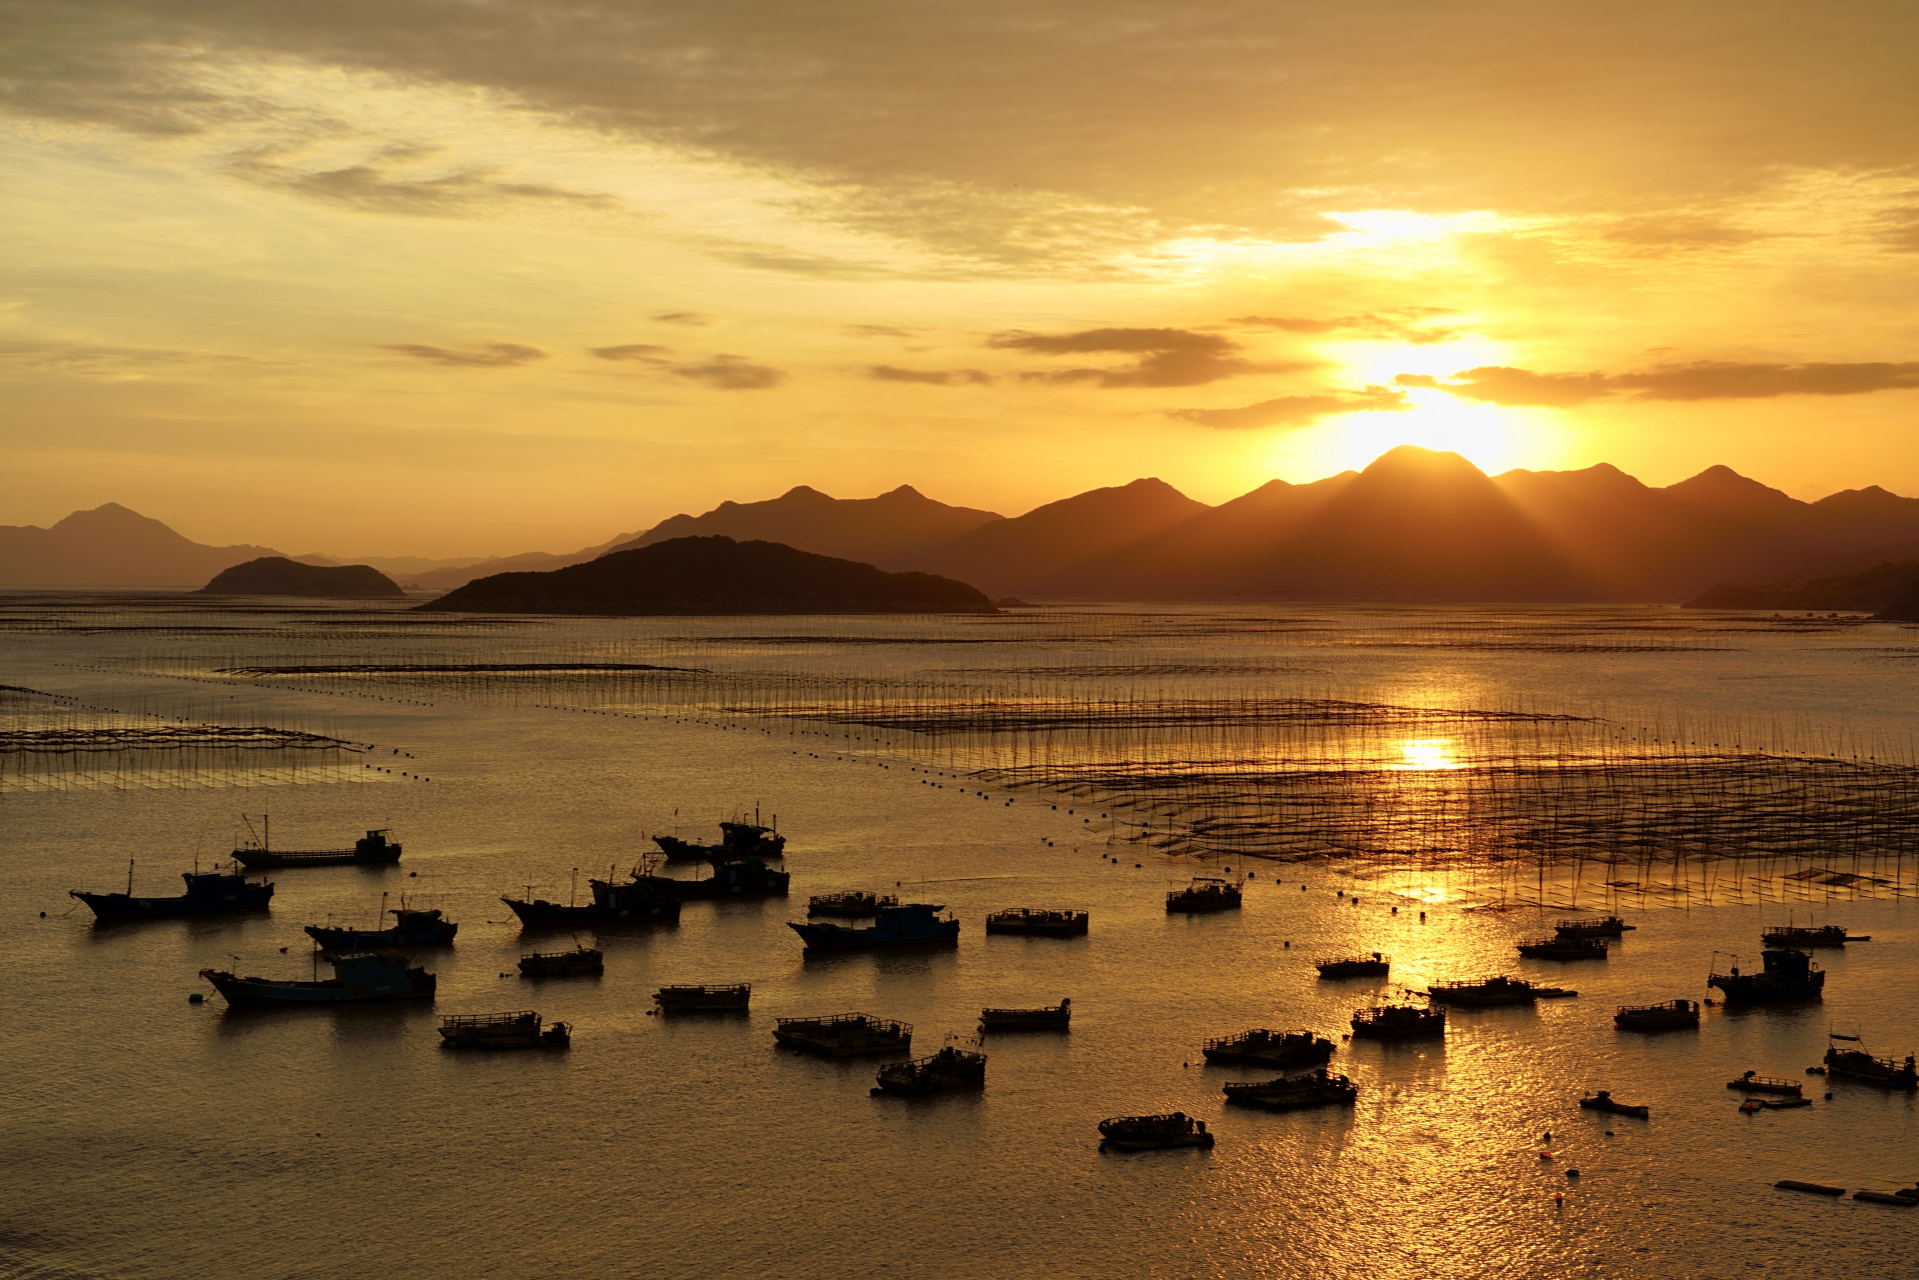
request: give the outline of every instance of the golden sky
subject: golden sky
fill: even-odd
[[[1919,65],[1919,7],[1906,3],[1541,3],[1537,0],[1356,0],[1230,4],[547,0],[116,0],[0,4],[0,523],[44,523],[116,500],[206,540],[354,554],[470,555],[581,547],[668,516],[805,485],[859,497],[909,482],[939,500],[1015,513],[1070,493],[1155,474],[1206,502],[1355,467],[1402,441],[1458,450],[1490,471],[1613,463],[1657,485],[1721,462],[1803,498],[1869,484],[1919,494]]]

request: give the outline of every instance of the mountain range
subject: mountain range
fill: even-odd
[[[891,571],[919,570],[965,581],[990,595],[1040,599],[1328,599],[1438,601],[1681,602],[1727,584],[1801,582],[1919,558],[1919,501],[1872,486],[1805,502],[1718,465],[1669,487],[1650,487],[1607,463],[1574,471],[1512,471],[1489,477],[1459,455],[1401,445],[1365,467],[1301,485],[1277,480],[1213,507],[1153,478],[1082,493],[1013,517],[937,502],[906,485],[868,499],[836,499],[804,485],[768,501],[723,504],[701,515],[677,515],[645,531],[566,555],[539,553],[391,576],[411,590],[446,590],[500,572],[548,571],[691,535],[774,542]],[[70,516],[51,529],[0,528],[0,586],[198,585],[222,568],[272,552],[260,547],[200,548],[160,524],[112,504]]]

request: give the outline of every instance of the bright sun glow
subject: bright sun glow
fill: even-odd
[[[1399,745],[1404,761],[1389,767],[1401,770],[1434,770],[1459,768],[1460,764],[1453,754],[1453,739],[1428,739],[1404,740]]]

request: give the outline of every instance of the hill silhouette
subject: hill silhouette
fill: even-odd
[[[1861,572],[1794,583],[1758,585],[1722,584],[1685,603],[1685,608],[1714,609],[1875,612],[1890,610],[1919,593],[1919,560],[1900,563],[1884,563]]]
[[[271,548],[247,545],[216,547],[192,542],[163,523],[111,502],[94,509],[74,512],[50,527],[0,525],[0,588],[185,587],[204,582],[227,567],[264,555],[280,555]]]
[[[451,611],[632,615],[848,613],[997,613],[987,596],[967,584],[921,572],[888,573],[872,565],[800,551],[780,544],[713,535],[678,538],[648,546],[611,552],[591,562],[543,573],[505,573],[472,582],[420,608]]]
[[[739,540],[768,540],[819,554],[849,559],[893,570],[927,568],[935,551],[978,527],[1004,519],[997,513],[947,505],[926,497],[907,484],[871,499],[836,499],[802,484],[771,500],[747,503],[726,502],[701,516],[675,515],[614,550],[643,547],[686,536],[719,535]]]
[[[404,590],[384,574],[368,565],[318,566],[279,556],[261,557],[223,570],[195,594],[209,595],[274,595],[337,598],[405,598]]]

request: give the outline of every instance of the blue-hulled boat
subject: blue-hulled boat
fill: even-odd
[[[267,979],[253,976],[239,977],[229,971],[205,969],[199,975],[214,985],[231,1007],[285,1007],[402,999],[433,999],[437,977],[418,967],[409,967],[406,957],[390,951],[329,957],[336,975],[333,979],[308,981]]]
[[[789,927],[799,934],[806,943],[804,954],[919,946],[957,946],[961,927],[955,918],[939,918],[944,904],[912,903],[880,908],[872,925],[858,928],[827,922],[788,922]]]
[[[101,894],[72,890],[70,896],[85,902],[101,920],[131,920],[268,908],[274,891],[273,882],[250,882],[240,870],[181,873],[186,885],[186,894],[173,897],[135,897],[132,892],[132,864],[130,860],[127,891]]]
[[[341,954],[375,951],[385,948],[423,946],[451,942],[457,932],[458,924],[444,920],[440,910],[416,910],[404,907],[389,911],[397,918],[395,925],[386,929],[370,930],[309,925],[304,931],[327,951]]]

